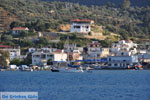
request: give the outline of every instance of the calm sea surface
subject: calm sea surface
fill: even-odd
[[[98,71],[94,71],[93,73],[86,73],[88,72],[82,73],[53,73],[49,71],[26,72],[22,72],[18,71],[14,72],[0,72],[0,90],[1,92],[5,91],[12,92],[38,92],[39,96],[39,100],[150,100],[150,70],[102,70]]]

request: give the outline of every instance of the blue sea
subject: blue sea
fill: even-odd
[[[56,73],[48,71],[23,72],[18,71],[14,72],[8,71],[4,72],[0,72],[0,91],[3,92],[38,92],[39,98],[39,100],[150,100],[150,70],[100,70],[98,71],[93,71],[93,73],[86,73],[88,72],[80,73]]]

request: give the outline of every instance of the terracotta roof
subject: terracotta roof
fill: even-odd
[[[11,30],[28,30],[28,28],[26,27],[15,27]]]
[[[85,19],[82,20],[78,19],[74,19],[70,21],[73,22],[91,22],[91,20]]]
[[[10,46],[6,45],[0,45],[0,48],[12,48]]]

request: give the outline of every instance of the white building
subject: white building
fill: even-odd
[[[93,42],[88,44],[87,47],[88,51],[87,52],[88,56],[85,58],[91,59],[95,59],[100,58],[101,48],[100,47],[100,43],[96,42],[98,41],[93,41]]]
[[[18,35],[19,34],[23,31],[28,31],[30,30],[26,27],[14,27],[12,30],[12,34],[14,35]]]
[[[29,53],[33,53],[36,52],[36,48],[29,48],[28,51]]]
[[[110,68],[128,68],[129,65],[132,65],[138,63],[138,56],[109,56],[107,59],[109,69]]]
[[[21,54],[20,56],[20,47],[16,48],[11,47],[6,45],[1,45],[0,48],[0,50],[4,50],[9,52],[10,58],[10,60],[16,59],[20,58]]]
[[[29,53],[40,52],[54,52],[58,49],[54,48],[50,48],[44,47],[42,48],[29,48],[28,51]]]
[[[87,52],[88,55],[84,58],[87,59],[99,59],[103,57],[107,57],[109,54],[109,48],[101,48],[100,43],[96,42],[98,41],[93,41],[93,42],[88,44],[87,47],[88,51]]]
[[[87,33],[91,31],[91,27],[92,21],[90,20],[85,20],[73,19],[75,20],[71,20],[71,25],[70,32],[76,32],[83,33]]]
[[[57,51],[55,52],[34,52],[32,55],[32,65],[38,65],[38,66],[42,65],[46,65],[48,60],[51,59],[53,61],[66,61],[67,59],[67,54],[61,51]]]
[[[137,53],[137,49],[135,48],[137,48],[137,44],[136,44],[131,41],[122,40],[118,42],[113,44],[111,49],[111,53],[115,55],[116,56],[131,56],[136,54]]]

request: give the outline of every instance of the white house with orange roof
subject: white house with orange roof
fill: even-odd
[[[30,30],[26,27],[14,27],[12,30],[12,34],[15,35],[17,35],[23,31],[28,31]]]
[[[75,19],[71,20],[71,25],[70,32],[76,32],[83,33],[87,33],[91,31],[91,24],[94,22],[91,20],[86,19],[82,20],[78,19]]]

